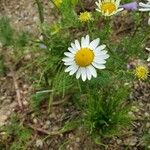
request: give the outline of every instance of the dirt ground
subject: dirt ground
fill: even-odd
[[[75,119],[80,113],[71,102],[68,102],[67,105],[62,104],[53,106],[52,113],[47,116],[47,114],[44,110],[39,116],[35,116],[27,109],[31,94],[35,89],[31,85],[33,84],[28,80],[28,76],[36,72],[31,72],[27,70],[20,72],[18,68],[12,68],[14,61],[11,57],[9,59],[11,49],[6,49],[4,50],[1,45],[0,49],[0,53],[4,53],[5,57],[6,74],[2,77],[0,77],[0,127],[8,123],[10,115],[14,112],[22,113],[21,117],[28,116],[26,121],[28,126],[34,130],[34,136],[30,144],[29,149],[59,150],[60,146],[65,146],[67,150],[99,150],[103,149],[94,144],[91,140],[82,130],[82,128],[77,128],[77,129],[64,134],[55,134],[48,138],[42,143],[41,138],[48,134],[43,131],[56,132],[67,121]],[[150,132],[150,85],[142,82],[137,82],[139,83],[134,83],[133,92],[131,94],[131,98],[137,106],[131,114],[137,118],[132,125],[132,129],[124,136],[120,138],[115,138],[110,141],[106,141],[107,149],[110,150],[123,150],[127,149],[132,150],[140,150],[145,149],[140,142],[141,137],[146,127]],[[11,21],[12,26],[19,31],[20,30],[27,31],[32,34],[36,37],[40,37],[38,26],[39,22],[37,10],[34,0],[0,0],[0,16],[7,16]],[[43,1],[45,8],[45,20],[49,23],[53,22],[55,18],[51,15],[51,10],[52,6],[48,2],[48,0]],[[22,102],[23,102],[24,112],[18,111],[17,92],[16,86],[16,82],[19,89],[20,94]],[[28,57],[26,55],[22,60],[24,65],[26,65]],[[42,131],[39,130],[42,129]]]

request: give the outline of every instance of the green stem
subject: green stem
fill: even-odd
[[[42,4],[41,0],[35,0],[38,7],[39,18],[42,25],[43,22],[44,24],[44,13]]]

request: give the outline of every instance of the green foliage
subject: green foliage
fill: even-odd
[[[108,88],[97,93],[98,92],[90,94],[88,100],[87,98],[86,113],[84,121],[87,128],[90,133],[91,134],[95,136],[106,137],[112,137],[112,136],[120,134],[122,130],[128,127],[130,123],[131,119],[128,115],[130,108],[127,101],[128,89],[124,87],[116,88],[113,86],[109,88]]]
[[[12,28],[9,20],[7,17],[4,17],[0,18],[0,41],[3,45],[4,46],[13,46],[19,48],[25,47],[27,45],[28,41],[28,33],[23,31],[18,33]]]
[[[22,33],[18,34],[17,38],[15,40],[16,44],[15,45],[20,48],[25,47],[27,44],[29,39],[28,38],[28,33],[26,32],[20,32]]]
[[[14,40],[13,41],[14,32],[11,26],[8,18],[4,17],[0,18],[0,40],[4,46],[9,46],[13,44]]]
[[[76,14],[74,10],[74,5],[72,4],[76,4],[76,3],[70,0],[71,1],[65,0],[63,0],[63,2],[60,8],[60,11],[62,16],[62,20],[61,20],[64,27],[66,28],[67,27],[76,26],[77,22],[77,18],[75,14]]]
[[[149,150],[150,148],[150,134],[149,133],[145,133],[141,140],[141,142],[145,147],[147,150]]]
[[[0,76],[3,76],[5,73],[5,68],[3,59],[0,55]]]
[[[4,130],[7,134],[8,137],[8,134],[10,139],[11,137],[11,142],[9,148],[11,150],[19,150],[26,149],[26,147],[31,137],[31,131],[27,128],[22,125],[19,121],[17,115],[13,115],[11,119],[10,124],[5,127],[4,126]]]
[[[93,21],[86,23],[79,22],[79,18],[76,6],[78,3],[78,7],[82,7],[78,0],[63,0],[62,4],[57,9],[58,14],[54,12],[56,20],[50,24],[44,21],[44,10],[41,1],[37,0],[40,22],[41,20],[40,31],[43,37],[43,40],[33,40],[34,52],[38,54],[37,60],[35,61],[34,66],[38,73],[31,77],[35,87],[36,93],[32,95],[31,106],[33,110],[38,111],[43,103],[49,103],[49,108],[54,100],[62,99],[66,96],[71,95],[74,103],[81,110],[83,117],[84,126],[91,135],[97,138],[103,138],[115,136],[121,134],[124,129],[130,126],[132,118],[129,117],[128,113],[130,110],[130,104],[127,100],[130,92],[128,87],[126,85],[132,84],[133,76],[127,69],[128,60],[131,58],[137,58],[139,57],[144,59],[147,57],[141,49],[143,44],[148,36],[146,29],[137,28],[134,33],[130,33],[127,35],[121,37],[119,43],[109,41],[113,41],[110,36],[114,31],[112,27],[112,21],[109,19],[100,17],[99,13],[92,12]],[[64,68],[62,63],[62,59],[70,44],[75,39],[79,39],[86,34],[89,34],[91,39],[100,38],[102,43],[106,43],[108,52],[110,56],[107,62],[106,70],[98,70],[98,77],[84,83],[80,80],[76,81],[75,76],[71,77],[64,72]],[[28,42],[28,37],[27,33],[23,32],[21,34],[17,34],[17,38],[12,34],[11,38],[18,47],[24,47]],[[61,131],[62,133],[75,128],[82,122],[75,121],[75,122],[65,125]],[[141,15],[136,13],[132,16],[137,26],[141,20]],[[42,43],[45,48],[40,48]],[[4,45],[11,45],[13,42],[9,43]],[[83,12],[87,9],[81,8]],[[21,136],[20,134],[16,134],[17,136]],[[11,31],[9,25],[8,29]],[[123,1],[127,2],[128,0]]]
[[[42,103],[43,102],[48,99],[49,95],[48,93],[43,92],[39,93],[41,92],[33,94],[31,100],[30,104],[32,109],[35,111],[39,110],[40,106]]]

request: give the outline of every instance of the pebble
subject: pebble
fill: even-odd
[[[78,143],[80,142],[80,138],[78,136],[76,139],[77,144]]]
[[[37,124],[38,122],[36,118],[34,118],[33,121],[33,123]]]
[[[25,61],[27,61],[31,60],[32,57],[31,54],[27,54],[24,58]]]
[[[23,101],[23,105],[28,106],[29,103],[25,100]]]
[[[117,144],[119,144],[119,146],[122,142],[122,140],[118,139],[117,138],[117,142],[116,140]]]
[[[43,146],[43,141],[41,139],[37,139],[39,140],[36,140],[36,146],[40,148],[44,147]]]
[[[6,115],[0,115],[0,127],[4,125],[6,120],[7,120],[8,116]]]
[[[137,137],[133,137],[135,136],[128,138],[124,140],[124,144],[128,146],[135,146],[137,143],[138,142]]]
[[[146,124],[146,128],[150,128],[150,123],[148,121]]]
[[[139,110],[136,106],[132,106],[132,108],[131,108],[133,112],[139,112]]]
[[[145,112],[144,115],[146,117],[150,117],[149,113]]]

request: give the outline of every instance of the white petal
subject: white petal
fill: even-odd
[[[116,9],[118,10],[111,15],[113,15],[119,12],[124,10],[124,8],[118,8],[120,9]]]
[[[65,56],[73,58],[74,56],[75,55],[69,52],[65,52],[64,54]]]
[[[104,55],[108,54],[107,53],[107,51],[103,51],[105,50],[101,51],[97,51],[95,52],[95,56]]]
[[[99,7],[101,5],[97,2],[94,3]]]
[[[116,0],[116,2],[115,2],[117,6],[118,7],[120,3],[120,0]]]
[[[150,17],[148,20],[148,25],[150,25]]]
[[[90,43],[90,39],[89,35],[86,35],[85,40],[85,44],[86,42],[85,46],[88,47]]]
[[[86,72],[88,80],[91,80],[92,76],[90,70],[89,71],[88,67],[86,67]]]
[[[76,78],[79,79],[81,75],[81,68],[79,68],[76,75]]]
[[[105,65],[100,64],[93,62],[92,64],[95,68],[100,69],[105,69],[106,68]]]
[[[84,37],[82,37],[81,40],[81,46],[82,48],[86,47],[86,41]]]
[[[139,6],[147,8],[150,8],[150,5],[149,4],[145,4],[141,2],[140,1]]]
[[[75,40],[75,45],[78,50],[80,49],[80,44],[78,40]]]
[[[105,64],[106,62],[106,60],[98,58],[94,58],[94,61],[93,62],[100,64]]]
[[[76,66],[74,65],[73,65],[69,66],[69,67],[65,69],[65,72],[70,72],[70,71],[75,69]]]
[[[72,62],[74,60],[71,58],[66,57],[61,60],[64,62]]]
[[[77,51],[72,48],[70,46],[68,49],[71,53],[75,54],[76,52]]]
[[[97,60],[104,60],[110,57],[109,56],[108,54],[104,54],[106,55],[101,55],[95,56],[94,61]]]
[[[150,11],[150,8],[140,8],[139,11],[144,11],[142,12],[149,11]]]
[[[94,40],[90,43],[89,48],[93,50],[95,50],[95,49],[98,45],[100,41],[100,39],[98,38]]]
[[[66,62],[63,64],[67,66],[74,65],[75,65],[75,62],[73,61],[71,62]]]
[[[101,12],[101,10],[100,9],[96,9],[96,11]]]
[[[75,44],[73,43],[71,43],[71,45],[74,51],[77,51],[78,50]]]
[[[104,44],[99,46],[94,50],[96,51],[100,51],[106,48],[106,44],[105,46]]]
[[[78,69],[79,67],[77,65],[74,67],[75,68],[71,70],[69,74],[69,75],[73,75]]]
[[[97,77],[97,73],[95,68],[91,65],[89,66],[88,67],[89,71],[91,72],[92,76],[96,78]]]
[[[82,68],[81,71],[81,76],[83,81],[87,80],[86,79],[86,68]]]
[[[149,51],[150,53],[150,48],[146,47],[145,49]]]

